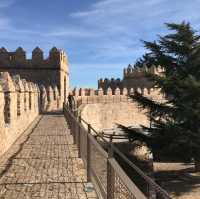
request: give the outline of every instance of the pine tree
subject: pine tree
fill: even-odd
[[[147,78],[154,82],[155,88],[160,88],[167,98],[166,102],[158,102],[144,96],[136,91],[132,97],[141,107],[147,109],[147,114],[152,123],[151,127],[142,127],[148,134],[142,134],[131,129],[121,127],[128,133],[132,140],[136,139],[140,139],[146,142],[153,151],[161,151],[164,153],[169,153],[180,154],[184,156],[188,155],[195,160],[195,165],[196,171],[200,171],[200,36],[194,31],[189,23],[182,22],[181,24],[169,23],[171,24],[165,24],[171,33],[164,36],[159,36],[158,40],[151,42],[143,41],[147,52],[144,56],[137,61],[136,67],[141,67],[145,64],[148,68],[153,65],[156,67],[162,66],[164,70],[164,75],[146,74]]]

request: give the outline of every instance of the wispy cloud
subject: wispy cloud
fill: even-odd
[[[99,0],[97,1],[92,1],[88,7],[76,7],[77,12],[66,12],[59,15],[53,16],[53,20],[60,22],[62,17],[67,20],[63,23],[53,24],[51,20],[43,22],[35,20],[35,14],[33,14],[34,19],[21,18],[16,26],[16,20],[18,16],[10,18],[5,11],[0,13],[0,38],[5,45],[10,41],[10,46],[22,45],[29,50],[36,45],[39,45],[46,50],[53,45],[64,48],[68,51],[71,64],[73,78],[75,83],[81,80],[83,84],[88,84],[92,81],[96,84],[95,78],[114,75],[116,77],[122,73],[121,68],[133,62],[144,53],[144,49],[140,40],[152,40],[156,39],[157,34],[165,34],[166,30],[163,24],[166,22],[173,22],[190,21],[194,27],[198,30],[200,29],[200,17],[199,13],[200,7],[200,0],[144,0],[140,1],[132,0]],[[0,11],[5,10],[10,6],[20,0],[0,0]],[[82,73],[88,74],[93,78],[85,78],[84,83],[81,77]],[[52,11],[49,11],[48,18],[52,17]],[[27,25],[27,20],[30,20],[31,26]],[[20,24],[24,19],[25,23]]]
[[[50,31],[44,34],[45,35],[51,37],[65,37],[82,38],[90,38],[98,35],[98,32],[94,33],[94,31],[92,32],[89,31],[83,27],[82,28],[78,27],[69,27],[67,28],[57,28],[56,30]]]
[[[199,12],[200,8],[199,0],[193,0],[193,2],[185,0],[179,0],[175,1],[171,0],[152,0],[144,1],[122,0],[104,0],[92,4],[89,9],[69,14],[72,18],[81,21],[81,25],[88,28],[84,29],[84,34],[90,33],[95,35],[98,30],[100,34],[98,39],[95,43],[97,46],[96,50],[98,55],[106,56],[115,58],[123,56],[125,57],[128,55],[134,57],[139,54],[134,52],[145,52],[141,50],[140,39],[155,39],[156,34],[161,34],[165,31],[163,23],[168,22],[180,22],[184,20],[190,21],[198,28],[200,28],[199,22],[200,18]]]

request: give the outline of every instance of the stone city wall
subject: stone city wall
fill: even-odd
[[[62,105],[60,101],[60,96],[57,87],[51,88],[50,85],[47,89],[43,86],[40,86],[32,82],[30,82],[24,79],[21,79],[19,75],[14,76],[10,76],[9,72],[1,72],[0,75],[0,156],[8,149],[30,124],[32,122],[33,122],[40,112],[44,112],[50,110],[55,110],[60,109]]]
[[[137,127],[140,125],[150,126],[150,122],[146,114],[146,110],[141,109],[136,102],[133,101],[130,97],[130,95],[134,95],[135,90],[136,91],[142,94],[147,97],[152,99],[156,101],[162,101],[166,98],[161,94],[160,90],[153,88],[133,88],[129,89],[125,88],[121,89],[119,88],[113,89],[109,88],[106,90],[99,88],[98,90],[82,88],[78,89],[77,88],[72,91],[79,113],[83,119],[92,125],[96,130],[100,131],[104,129],[108,129],[115,128],[117,124],[122,124],[126,126],[132,126],[132,125]]]
[[[145,111],[139,108],[136,103],[130,102],[119,102],[117,103],[102,103],[86,104],[82,104],[79,108],[79,113],[84,120],[88,123],[92,125],[92,126],[95,130],[100,131],[107,129],[115,129],[117,126],[117,124],[121,124],[125,126],[130,126],[139,127],[139,125],[143,125],[148,126],[150,125],[149,121],[146,115],[145,116]]]
[[[114,91],[110,88],[104,90],[101,88],[97,90],[91,89],[85,89],[82,88],[73,90],[73,95],[77,104],[78,109],[79,113],[83,119],[92,125],[96,130],[100,131],[106,129],[115,128],[117,124],[122,124],[126,126],[130,126],[132,125],[137,127],[140,125],[150,126],[149,118],[145,115],[146,111],[139,108],[138,104],[131,99],[129,95],[134,94],[134,90],[133,88],[129,90],[126,88],[121,89],[117,88]],[[164,99],[159,90],[155,89],[148,89],[144,88],[144,89],[137,88],[136,90],[143,95],[158,101]]]

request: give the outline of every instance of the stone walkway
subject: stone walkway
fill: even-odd
[[[32,125],[17,141],[10,149],[0,160],[0,199],[40,199],[38,198],[47,199],[92,199],[96,198],[95,190],[91,190],[91,186],[86,181],[86,172],[83,166],[82,160],[77,157],[77,147],[73,145],[72,136],[71,136],[63,115],[57,114],[52,114],[50,115],[45,115],[37,119]]]

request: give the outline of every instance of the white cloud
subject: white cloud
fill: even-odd
[[[64,29],[66,28],[57,28],[56,30],[50,31],[45,34],[44,35],[52,37],[65,37],[82,38],[89,38],[94,37],[98,35],[98,32],[95,33],[95,31],[91,32],[86,29],[83,27],[84,28],[74,27],[67,27],[69,28]]]
[[[92,4],[88,9],[70,14],[71,17],[81,23],[81,27],[86,27],[82,33],[87,34],[88,32],[95,35],[97,31],[99,31],[98,38],[95,42],[96,48],[96,57],[122,57],[132,56],[134,57],[140,53],[144,52],[141,47],[140,39],[149,40],[155,39],[157,34],[161,34],[167,32],[163,24],[164,22],[180,22],[184,20],[190,21],[198,28],[200,28],[200,17],[199,13],[200,7],[199,0],[187,1],[189,0],[149,0],[145,1],[127,0],[103,0]]]
[[[193,21],[200,18],[199,12],[200,8],[199,0],[193,0],[192,2],[187,0],[149,0],[145,1],[125,0],[103,0],[93,4],[86,10],[81,11],[69,14],[71,17],[81,21],[83,25],[89,26],[113,33],[110,29],[110,27],[118,29],[122,31],[132,30],[132,32],[137,32],[141,30],[141,28],[150,27],[154,27],[161,26],[163,22],[172,21],[177,21],[188,20]],[[106,27],[110,30],[105,30]]]

